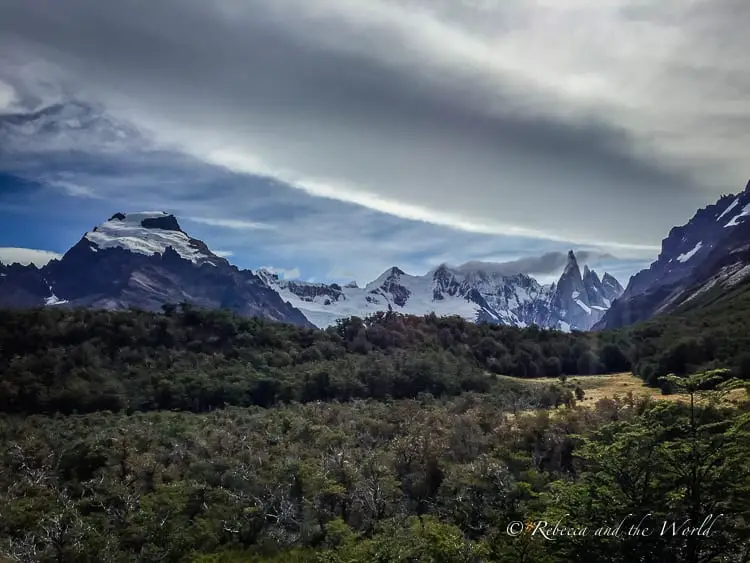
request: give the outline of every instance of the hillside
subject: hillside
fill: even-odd
[[[639,272],[631,278],[625,290],[594,328],[599,329],[624,327],[650,318],[656,315],[677,311],[706,292],[718,289],[729,293],[737,284],[745,282],[750,274],[750,222],[750,181],[744,190],[736,195],[725,195],[713,204],[700,208],[686,224],[672,228],[662,242],[661,251],[650,267]]]
[[[703,369],[720,368],[732,368],[742,379],[750,379],[750,284],[744,283],[731,288],[716,287],[687,302],[671,313],[658,315],[652,319],[628,328],[614,331],[620,341],[629,343],[628,354],[633,362],[634,372],[651,384],[656,384],[657,378],[668,373],[685,374]]]
[[[239,269],[215,253],[202,241],[191,237],[182,229],[174,215],[163,212],[117,213],[88,232],[58,260],[52,260],[42,267],[0,264],[0,307],[25,308],[42,306],[55,307],[83,307],[108,310],[125,310],[131,308],[160,311],[163,304],[185,302],[197,307],[213,309],[229,309],[240,315],[257,317],[304,326],[312,326],[302,313],[283,300],[252,271]]]

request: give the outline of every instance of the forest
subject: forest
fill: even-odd
[[[630,369],[630,361],[619,343],[583,333],[572,334],[490,325],[477,325],[456,317],[411,317],[392,313],[376,315],[367,319],[349,318],[324,331],[235,316],[225,311],[204,311],[185,306],[179,308],[167,307],[165,315],[134,311],[118,312],[53,309],[0,312],[0,411],[22,413],[81,413],[105,410],[113,411],[188,410],[198,413],[226,406],[269,406],[279,403],[358,399],[413,398],[424,392],[439,396],[454,396],[466,391],[487,392],[509,386],[497,381],[497,374],[531,377],[621,372]],[[560,404],[560,397],[536,397],[547,406]]]
[[[750,555],[750,404],[746,390],[732,403],[724,398],[744,386],[741,335],[718,337],[720,327],[690,311],[682,321],[660,319],[629,329],[599,333],[573,333],[473,324],[459,318],[411,317],[391,313],[343,320],[327,330],[313,330],[183,306],[166,306],[163,314],[57,309],[0,312],[0,561],[79,562],[392,562],[674,562],[747,562]],[[583,406],[584,391],[572,381],[586,375],[637,370],[651,365],[647,379],[666,393],[681,393],[682,401],[657,401],[628,394]],[[694,356],[688,339],[714,339],[713,355]],[[525,381],[548,376],[543,385]]]

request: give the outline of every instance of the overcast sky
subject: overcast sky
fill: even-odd
[[[99,1],[95,0],[3,0],[0,4],[0,171],[37,183],[25,191],[18,183],[0,193],[0,213],[43,217],[47,205],[89,222],[127,206],[171,209],[195,220],[186,222],[249,267],[272,265],[311,278],[354,277],[365,282],[393,263],[409,268],[429,268],[435,261],[514,260],[572,248],[615,254],[623,276],[654,258],[667,231],[722,194],[741,190],[750,174],[746,162],[750,141],[750,36],[744,26],[750,19],[750,2],[743,0],[224,0]],[[17,232],[0,246],[27,246]]]

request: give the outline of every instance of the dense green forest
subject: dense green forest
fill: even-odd
[[[673,313],[658,316],[648,321],[616,332],[616,338],[621,342],[633,365],[633,371],[651,385],[659,385],[659,378],[671,373],[682,375],[709,369],[730,368],[738,378],[750,379],[750,285],[746,284],[729,289],[719,288],[709,291],[686,303]]]
[[[51,309],[0,312],[0,411],[35,413],[178,409],[200,412],[224,406],[268,406],[278,403],[361,398],[413,398],[422,393],[453,396],[465,391],[488,392],[500,386],[504,393],[509,384],[497,382],[496,374],[536,377],[616,372],[631,369],[623,344],[600,336],[474,324],[458,318],[410,317],[388,312],[366,319],[350,318],[325,331],[234,316],[229,312],[167,307],[167,314]],[[564,399],[550,396],[537,398],[543,407],[562,403]]]
[[[164,314],[53,309],[0,312],[0,559],[23,562],[308,562],[312,563],[465,562],[567,563],[571,562],[746,563],[750,552],[750,402],[722,403],[723,393],[741,384],[744,333],[721,332],[723,325],[693,310],[680,319],[662,318],[631,329],[601,333],[572,333],[472,324],[458,318],[412,317],[390,313],[344,320],[327,330],[314,330],[185,307],[165,307]],[[670,391],[711,390],[698,401],[656,403],[628,396],[601,400],[588,409],[577,405],[585,392],[565,377],[632,370]],[[716,343],[711,357],[679,356],[695,352],[689,338]],[[533,384],[500,376],[559,378],[556,383]],[[727,325],[736,330],[742,322],[733,307],[726,307]],[[729,367],[733,371],[688,375],[706,367]]]
[[[453,396],[465,391],[487,392],[501,385],[495,376],[552,377],[633,371],[652,385],[659,385],[659,377],[721,367],[731,368],[738,377],[750,378],[749,333],[746,329],[747,317],[734,299],[697,310],[683,315],[661,317],[630,329],[598,333],[562,332],[471,323],[457,317],[416,317],[384,312],[365,319],[349,318],[324,331],[235,316],[225,311],[206,311],[185,307],[165,307],[167,314],[54,309],[0,312],[0,411],[30,413],[161,410],[176,409],[200,412],[227,406],[268,406],[280,403],[359,398],[414,398],[420,393]],[[563,403],[565,397],[537,397],[543,407]]]
[[[454,562],[745,562],[750,548],[750,448],[748,408],[662,402],[658,404],[627,398],[600,401],[594,409],[572,408],[513,416],[497,396],[465,392],[459,397],[293,404],[269,409],[232,407],[207,413],[160,412],[0,418],[0,554],[17,561],[108,562],[112,561],[275,562],[384,562],[399,561]],[[589,530],[579,535],[559,535],[561,529]],[[682,534],[705,523],[702,534]],[[639,534],[630,529],[641,522]]]

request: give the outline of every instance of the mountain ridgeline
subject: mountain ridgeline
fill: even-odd
[[[354,316],[365,317],[375,313],[393,311],[406,314],[450,316],[457,315],[467,320],[522,327],[534,325],[565,331],[590,329],[604,314],[624,288],[608,273],[601,278],[586,266],[582,274],[573,251],[569,253],[567,265],[557,284],[543,285],[526,274],[505,275],[496,263],[471,262],[458,267],[442,265],[422,276],[411,276],[395,266],[361,289],[354,283],[345,286],[285,280],[268,271],[241,270],[210,250],[204,242],[193,238],[183,231],[174,215],[161,212],[141,212],[115,215],[90,231],[59,260],[53,260],[43,267],[0,264],[0,307],[23,308],[46,306],[83,307],[112,310],[135,308],[159,312],[164,305],[183,303],[206,309],[227,309],[241,315],[322,328],[334,325],[338,319]]]
[[[334,326],[339,319],[391,311],[416,315],[458,316],[466,320],[519,327],[534,326],[566,332],[622,328],[663,314],[693,309],[745,282],[750,274],[750,181],[743,193],[727,195],[699,211],[685,225],[674,227],[663,241],[661,253],[649,267],[631,278],[625,290],[609,272],[601,276],[585,265],[582,271],[572,250],[558,282],[545,286],[527,274],[508,275],[502,264],[472,261],[456,267],[442,264],[423,275],[411,275],[394,266],[363,287],[283,279],[268,270],[241,270],[210,250],[206,244],[185,234],[174,216],[164,212],[118,213],[88,233],[59,260],[53,260],[43,267],[0,264],[0,307],[15,308],[50,306],[84,307],[113,310],[133,308],[159,312],[164,305],[183,303],[206,309],[227,309],[241,315],[319,328]]]
[[[557,283],[543,285],[527,274],[508,275],[500,271],[499,264],[472,262],[456,267],[443,264],[422,276],[410,275],[395,267],[386,271],[374,281],[361,288],[356,285],[320,284],[281,279],[272,272],[261,270],[258,274],[287,301],[303,312],[312,322],[321,327],[329,326],[339,318],[353,316],[364,317],[380,311],[394,311],[407,314],[422,315],[433,313],[444,316],[457,315],[468,320],[523,327],[532,325],[565,331],[590,329],[604,314],[623,289],[616,279],[606,272],[601,280],[597,273],[587,267],[581,272],[574,253],[570,251],[565,269]]]
[[[747,281],[750,271],[750,181],[744,191],[736,195],[724,195],[716,203],[700,209],[685,225],[672,228],[662,243],[662,249],[657,259],[646,269],[633,276],[623,294],[596,325],[596,329],[617,328],[633,324],[663,313],[669,313],[698,306],[702,301],[701,296],[724,293]]]

